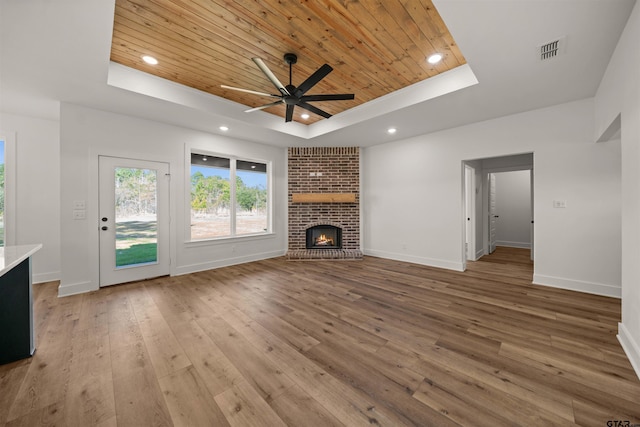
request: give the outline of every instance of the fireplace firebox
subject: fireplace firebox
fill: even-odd
[[[318,225],[306,229],[306,249],[341,249],[342,245],[342,228],[330,225]]]

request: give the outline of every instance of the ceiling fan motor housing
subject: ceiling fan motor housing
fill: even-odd
[[[297,55],[293,53],[285,53],[284,55],[284,59],[287,64],[291,65],[297,63]]]

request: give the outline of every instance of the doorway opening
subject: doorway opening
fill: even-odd
[[[462,250],[465,269],[467,261],[475,261],[495,251],[497,247],[513,247],[520,251],[506,251],[522,253],[526,251],[532,262],[534,258],[534,159],[533,152],[515,155],[468,160],[463,162],[463,235]]]

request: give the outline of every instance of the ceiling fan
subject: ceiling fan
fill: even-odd
[[[330,94],[304,95],[308,91],[333,70],[333,68],[327,64],[323,65],[297,87],[292,84],[292,65],[297,62],[297,55],[292,53],[286,53],[284,56],[285,63],[289,64],[289,84],[284,86],[265,64],[261,59],[256,57],[252,58],[254,62],[279,91],[279,95],[266,93],[224,85],[221,85],[222,88],[244,92],[267,97],[280,98],[279,100],[268,104],[246,110],[245,112],[251,112],[264,109],[273,106],[281,104],[286,104],[286,113],[285,122],[291,122],[295,105],[325,118],[331,118],[330,114],[308,103],[312,101],[325,101],[348,100],[354,99],[354,94]]]

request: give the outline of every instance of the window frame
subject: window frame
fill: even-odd
[[[267,160],[253,158],[246,156],[231,155],[213,151],[191,147],[185,147],[185,203],[186,207],[185,212],[185,243],[199,245],[224,241],[259,238],[273,234],[272,227],[273,208],[272,199],[272,162]],[[212,237],[200,239],[192,239],[191,234],[191,158],[192,154],[228,159],[230,163],[229,171],[230,189],[230,235]],[[236,192],[237,162],[242,161],[266,164],[267,192],[267,231],[244,234],[236,234],[237,217],[237,203]]]
[[[4,246],[11,246],[16,244],[16,186],[17,182],[16,177],[16,164],[17,160],[16,153],[16,136],[15,132],[7,132],[0,129],[0,140],[4,141],[5,180],[4,186],[5,196],[4,227]]]

